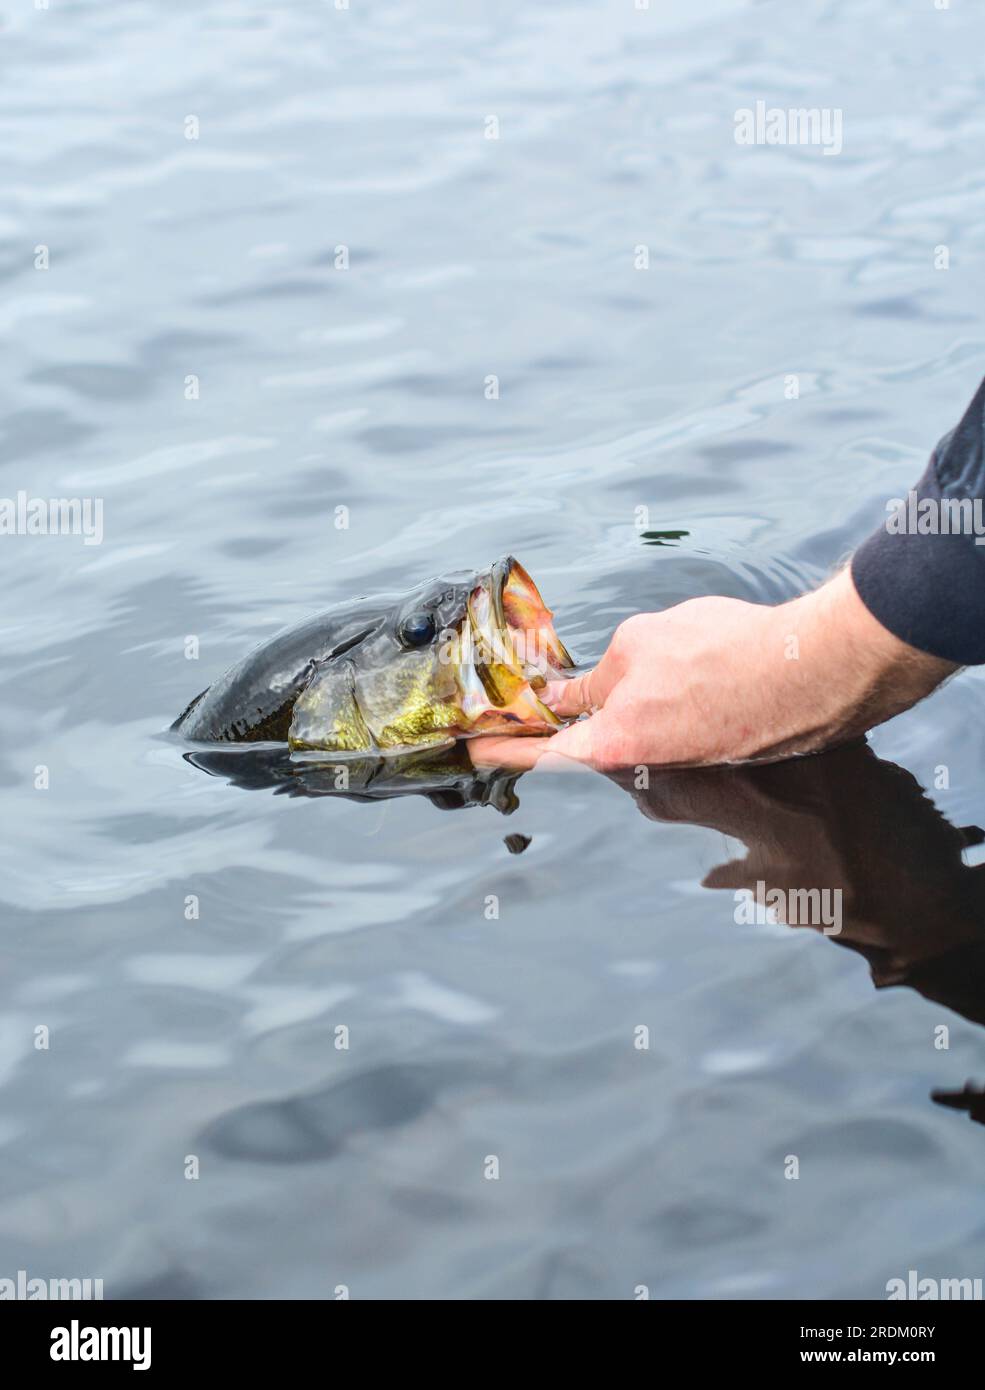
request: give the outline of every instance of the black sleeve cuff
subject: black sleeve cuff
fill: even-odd
[[[851,566],[854,584],[864,604],[882,625],[910,646],[961,665],[985,664],[985,397],[984,380],[959,426],[939,443],[921,480],[887,514],[886,522],[855,552]]]

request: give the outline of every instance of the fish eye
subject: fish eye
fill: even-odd
[[[436,629],[433,615],[427,612],[419,612],[409,616],[401,625],[399,635],[405,646],[414,647],[425,645],[434,638]]]

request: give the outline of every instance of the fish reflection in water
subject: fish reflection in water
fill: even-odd
[[[490,806],[504,815],[512,814],[519,805],[515,787],[521,773],[496,767],[475,768],[462,741],[442,750],[420,750],[400,755],[335,759],[324,755],[292,753],[285,745],[249,746],[191,751],[183,755],[186,762],[246,790],[271,790],[276,794],[306,797],[336,797],[365,802],[412,795],[425,796],[437,809],[452,810],[475,806]]]
[[[963,850],[985,841],[981,828],[952,826],[909,772],[877,757],[868,744],[858,743],[820,755],[779,763],[696,769],[631,769],[610,775],[650,821],[702,825],[745,843],[746,856],[717,866],[704,877],[705,888],[755,894],[778,889],[788,903],[807,888],[841,895],[840,932],[828,939],[865,957],[876,989],[904,985],[975,1023],[985,1025],[985,865],[966,865]],[[520,805],[516,786],[523,773],[473,765],[466,744],[446,750],[342,763],[292,755],[282,747],[187,752],[186,761],[241,788],[264,789],[295,796],[339,796],[366,802],[419,794],[445,810],[488,805],[508,816]],[[933,1092],[933,1100],[985,1124],[985,1091],[969,1083],[963,1089]],[[829,935],[821,921],[813,928]],[[344,786],[338,773],[347,770]]]

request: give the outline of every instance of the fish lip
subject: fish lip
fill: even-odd
[[[489,575],[490,582],[489,589],[497,623],[503,633],[507,632],[508,628],[503,601],[503,596],[511,574],[515,567],[519,567],[517,562],[513,556],[505,556],[492,565]]]
[[[503,600],[504,593],[514,567],[518,567],[518,562],[511,556],[506,556],[494,562],[485,576],[481,576],[471,589],[463,621],[462,634],[468,625],[473,645],[472,664],[478,673],[479,663],[475,654],[484,650],[492,652],[501,649],[508,658],[508,663],[513,674],[522,675],[522,667],[516,658]],[[491,621],[488,632],[475,623],[471,609],[471,603],[477,591],[484,591],[488,596],[491,607]]]

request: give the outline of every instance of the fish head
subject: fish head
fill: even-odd
[[[425,582],[397,601],[359,640],[315,666],[294,707],[288,742],[293,750],[345,753],[394,752],[446,745],[458,739],[485,734],[549,734],[562,722],[537,696],[547,681],[573,666],[533,580],[513,557],[504,557],[484,572],[457,572]]]

